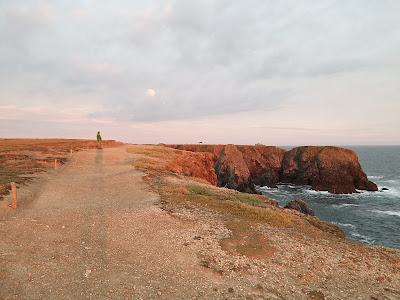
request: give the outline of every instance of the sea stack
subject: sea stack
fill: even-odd
[[[353,193],[357,190],[378,191],[377,185],[369,180],[362,169],[357,156],[355,152],[351,150],[337,147],[322,147],[308,146],[295,148],[285,153],[282,164],[280,180],[284,183],[289,183],[309,185],[315,190],[322,191],[328,191],[332,193]]]

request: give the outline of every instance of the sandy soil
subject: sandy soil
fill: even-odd
[[[334,239],[340,247],[330,244],[331,240],[323,238],[319,244],[316,239],[294,235],[292,231],[265,226],[258,229],[273,246],[261,257],[240,255],[229,250],[231,233],[226,227],[218,214],[205,210],[169,206],[167,210],[158,195],[143,179],[146,174],[131,167],[137,155],[128,153],[125,147],[100,150],[92,150],[75,153],[67,163],[57,170],[42,174],[32,183],[19,189],[20,207],[14,211],[6,206],[8,199],[0,203],[0,299],[247,299],[400,299],[398,253],[376,250]],[[391,278],[375,278],[384,275]]]

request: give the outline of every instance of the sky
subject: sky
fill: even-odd
[[[284,145],[331,145],[400,144],[400,0],[298,1],[249,0],[245,1],[217,0],[134,1],[66,0],[39,1],[25,0],[0,0],[0,137],[43,137],[94,138],[99,129],[106,138],[135,143],[221,143]]]

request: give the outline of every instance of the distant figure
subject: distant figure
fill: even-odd
[[[97,147],[98,149],[102,149],[102,139],[100,131],[98,131],[97,134]]]

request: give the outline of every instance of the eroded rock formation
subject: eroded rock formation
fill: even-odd
[[[221,186],[237,190],[243,192],[252,193],[256,192],[254,184],[252,181],[250,171],[244,159],[243,153],[234,145],[228,145],[223,148],[216,161],[215,168],[218,180],[218,186]]]
[[[360,165],[357,155],[351,150],[335,147],[298,147],[288,151],[280,148],[261,145],[250,146],[246,145],[169,145],[169,147],[182,150],[196,152],[204,152],[209,154],[208,160],[213,159],[217,185],[237,190],[243,192],[256,192],[255,185],[275,187],[277,183],[288,183],[310,185],[313,189],[327,191],[334,193],[352,193],[358,190],[378,191],[376,184],[368,180]],[[202,178],[206,177],[206,173],[200,174]],[[207,168],[209,169],[209,162]]]
[[[259,186],[263,186],[276,187],[276,185],[279,181],[279,176],[283,158],[286,150],[279,148],[270,146],[266,146],[258,144],[254,146],[238,146],[238,149],[243,153],[243,157],[246,164],[250,172],[250,176],[253,183]]]
[[[205,180],[213,185],[217,185],[217,176],[215,172],[215,161],[214,156],[210,153],[205,152],[203,153],[194,153],[182,152],[182,155],[174,158],[166,165],[166,169],[172,171],[176,173],[183,174],[187,176],[199,178]]]
[[[351,193],[356,192],[356,189],[363,190],[374,191],[378,190],[377,186],[367,178],[361,167],[355,152],[351,150],[337,147],[317,147],[309,146],[295,148],[285,153],[281,168],[280,181],[284,183],[289,183],[309,185],[315,190],[328,191],[332,193]]]

